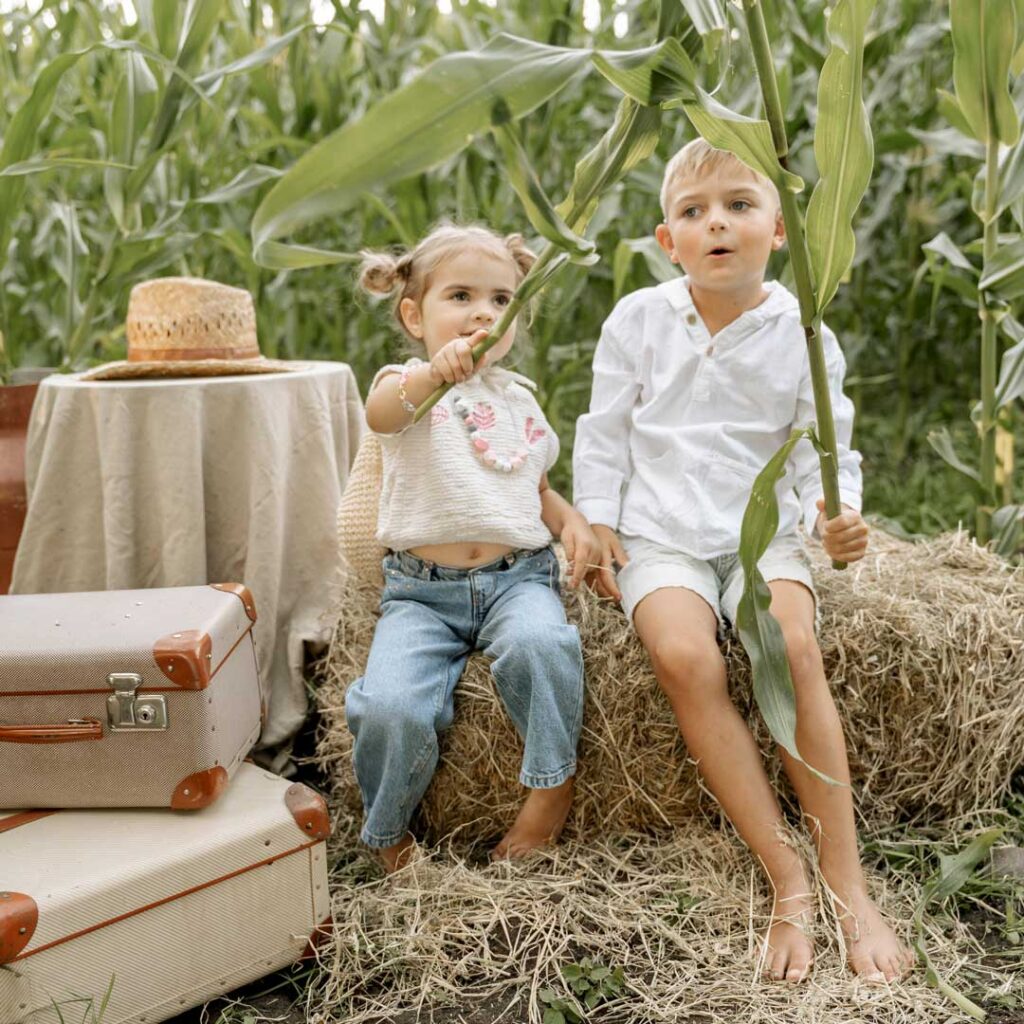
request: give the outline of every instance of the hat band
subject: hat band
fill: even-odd
[[[155,349],[130,349],[127,355],[127,362],[170,361],[190,361],[210,359],[230,360],[245,359],[256,359],[260,357],[258,350],[254,352],[252,347],[234,348],[217,347],[215,348],[177,348]]]

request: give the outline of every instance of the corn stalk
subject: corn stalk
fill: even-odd
[[[943,253],[956,268],[968,274],[981,323],[980,354],[980,401],[974,416],[981,446],[977,471],[957,458],[947,430],[933,431],[928,440],[947,463],[974,482],[978,493],[975,523],[976,539],[984,545],[995,539],[996,549],[1007,555],[1017,547],[1024,508],[1008,504],[996,511],[998,484],[1004,480],[1004,495],[1012,469],[1013,435],[999,423],[1000,410],[1009,408],[1021,390],[1017,345],[1007,351],[997,377],[999,326],[1015,341],[1016,322],[1009,314],[1009,303],[1024,294],[1021,266],[1024,261],[1024,241],[1019,233],[1013,241],[999,238],[999,216],[1024,193],[1024,160],[1020,122],[1010,91],[1011,77],[1019,73],[1024,45],[1024,4],[1018,0],[951,0],[950,18],[954,55],[954,94],[942,93],[941,109],[956,130],[983,145],[984,162],[975,191],[974,209],[983,224],[981,274],[976,273],[970,261],[946,238]],[[1014,147],[1000,162],[1000,144]],[[997,440],[1004,456],[997,465]],[[997,533],[993,539],[993,515]]]

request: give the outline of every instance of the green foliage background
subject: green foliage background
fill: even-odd
[[[621,47],[653,42],[658,15],[656,0],[601,1],[601,22],[592,32],[584,29],[582,0],[453,0],[450,15],[429,3],[387,2],[382,22],[337,0],[316,9],[331,19],[327,28],[314,26],[305,2],[224,0],[202,46],[173,74],[186,4],[137,0],[138,20],[130,24],[120,3],[36,0],[4,18],[0,40],[0,134],[4,137],[42,70],[59,56],[118,39],[138,43],[143,52],[100,46],[80,58],[61,78],[50,113],[36,129],[32,158],[128,162],[139,171],[65,163],[15,176],[25,190],[5,211],[10,242],[0,257],[0,326],[12,364],[80,366],[123,355],[123,321],[129,288],[140,279],[171,273],[195,274],[246,287],[256,299],[262,348],[269,355],[346,360],[365,389],[376,367],[398,355],[403,345],[386,310],[357,295],[350,265],[286,272],[266,271],[253,263],[248,235],[252,212],[275,178],[311,146],[447,51],[476,47],[500,30],[554,45]],[[927,430],[946,424],[963,451],[975,448],[968,416],[978,394],[978,311],[954,291],[932,288],[920,246],[941,230],[961,244],[978,234],[969,205],[980,149],[949,129],[937,106],[936,88],[950,88],[953,67],[947,5],[939,0],[878,0],[865,57],[865,95],[875,139],[876,169],[856,222],[858,246],[850,281],[840,288],[827,317],[848,355],[847,389],[858,408],[855,442],[865,456],[866,507],[918,533],[969,523],[974,500],[966,485],[926,444]],[[602,321],[619,295],[671,273],[652,248],[661,165],[692,133],[682,112],[667,121],[655,160],[633,172],[602,204],[590,228],[602,258],[595,267],[566,269],[541,300],[517,364],[540,383],[543,404],[564,445],[554,480],[567,489],[574,422],[589,398],[590,360]],[[346,251],[414,242],[441,218],[484,222],[502,231],[527,228],[492,139],[483,137],[456,158],[381,194],[370,194],[345,217],[319,225],[299,241]],[[823,0],[772,0],[766,5],[796,173],[815,181],[811,137],[819,72],[826,53]],[[573,84],[521,124],[525,146],[549,196],[565,195],[577,161],[610,124],[619,96],[597,75]],[[737,39],[720,97],[734,109],[755,115],[759,96],[746,42]],[[167,128],[139,90],[130,138],[124,138],[125,78],[149,71],[161,102],[173,80],[182,98]],[[292,31],[289,45],[239,68],[236,62]],[[628,17],[628,36],[616,37],[614,18]]]

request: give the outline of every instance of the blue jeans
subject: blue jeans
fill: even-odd
[[[390,553],[383,561],[385,581],[379,618],[364,675],[353,683],[346,694],[346,718],[354,738],[353,759],[366,813],[361,839],[372,847],[388,847],[400,841],[435,771],[439,754],[438,735],[451,725],[454,711],[453,693],[471,651],[480,650],[490,659],[498,693],[525,744],[519,781],[529,788],[555,788],[575,773],[583,704],[583,664],[577,628],[567,623],[558,588],[559,566],[551,547],[531,551],[514,551],[488,564],[470,569],[449,568],[425,561],[405,552]]]

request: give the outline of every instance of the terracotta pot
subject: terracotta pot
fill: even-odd
[[[0,386],[0,594],[6,594],[9,589],[15,554],[26,515],[27,501],[25,485],[25,454],[26,434],[33,402],[39,385],[35,382]]]

